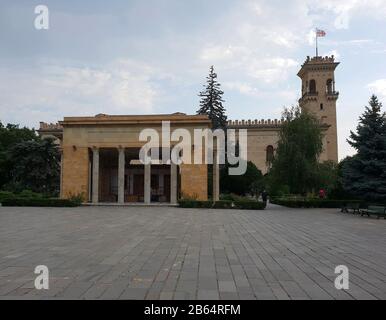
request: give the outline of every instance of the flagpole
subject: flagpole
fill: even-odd
[[[317,29],[315,29],[315,35],[316,49],[316,57],[318,57],[318,40]]]

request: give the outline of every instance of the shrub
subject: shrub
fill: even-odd
[[[220,208],[225,209],[229,209],[233,207],[233,202],[230,200],[219,200],[221,201],[217,201],[213,203],[213,208],[220,209]]]
[[[248,161],[246,171],[243,175],[229,175],[229,169],[236,166],[232,165],[226,164],[221,168],[220,175],[220,189],[228,193],[233,193],[241,195],[251,194],[255,194],[263,188],[263,176],[260,170],[256,166],[252,161]]]
[[[79,206],[80,205],[84,202],[86,197],[85,198],[85,194],[83,193],[74,194],[70,193],[70,195],[68,199]]]
[[[272,198],[270,201],[271,203],[288,207],[297,208],[340,208],[350,203],[360,203],[360,206],[363,207],[367,204],[359,200],[341,200],[319,199],[309,199],[303,198],[305,199],[283,198]]]
[[[234,202],[235,208],[239,209],[256,210],[261,210],[265,209],[266,205],[266,203],[258,201],[254,201],[250,200],[249,201],[245,200],[241,201],[236,201]]]
[[[15,195],[16,197],[25,198],[42,198],[43,196],[42,194],[34,192],[30,190],[24,190],[19,193]]]
[[[232,193],[228,194],[221,194],[220,196],[220,200],[229,201],[241,201],[249,199],[250,198],[248,198]]]
[[[0,191],[0,201],[1,203],[3,199],[7,199],[16,197],[15,196],[14,193],[7,191]]]
[[[206,201],[184,200],[179,200],[179,206],[183,208],[203,208],[226,209],[242,209],[257,210],[261,210],[265,208],[266,204],[262,202],[251,200],[232,201],[228,200],[223,200],[214,202],[210,201]]]
[[[211,201],[206,201],[188,200],[180,200],[179,202],[179,206],[183,208],[212,208],[213,204],[213,202]]]
[[[3,199],[1,202],[3,206],[15,206],[38,207],[75,207],[79,205],[79,204],[69,199],[47,198],[32,198],[14,197],[10,197],[12,198]]]
[[[24,190],[19,193],[15,193],[8,191],[0,191],[0,202],[4,200],[12,198],[35,199],[40,199],[44,197],[42,194],[34,192],[30,190]]]

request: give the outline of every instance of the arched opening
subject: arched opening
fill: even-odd
[[[274,158],[274,149],[272,145],[268,145],[266,149],[266,162],[268,163],[272,163]]]
[[[314,94],[316,93],[316,82],[313,78],[311,81],[310,79],[309,86],[309,93]]]
[[[332,79],[328,79],[326,83],[326,91],[328,94],[332,94],[333,92],[333,81]]]

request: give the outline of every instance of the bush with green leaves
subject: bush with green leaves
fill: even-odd
[[[178,201],[180,207],[185,208],[212,208],[213,204],[213,202],[211,201],[203,201],[186,199],[182,199]]]
[[[0,191],[0,203],[2,199],[14,198],[15,196],[16,195],[12,192],[8,191]]]
[[[79,204],[75,202],[68,199],[48,198],[31,198],[15,197],[13,198],[3,199],[1,202],[2,206],[12,206],[35,207],[74,207],[79,206]]]
[[[234,201],[234,207],[238,209],[251,210],[261,210],[265,209],[266,205],[266,203],[258,201],[246,200],[242,200],[244,201]]]
[[[213,203],[212,208],[219,209],[231,209],[233,206],[233,202],[229,200],[221,200]]]
[[[70,193],[70,196],[67,198],[74,203],[79,204],[77,205],[81,205],[84,201],[85,202],[86,197],[84,193],[75,193],[77,194]]]
[[[265,203],[253,200],[249,200],[243,199],[245,200],[232,201],[234,200],[222,200],[214,202],[210,201],[185,200],[180,200],[178,205],[182,208],[202,208],[225,209],[238,209],[257,210],[261,210],[265,209],[266,205]]]
[[[271,203],[288,207],[295,208],[340,208],[347,205],[351,203],[360,203],[361,207],[365,207],[367,205],[363,201],[357,200],[336,200],[322,199],[314,198],[316,199],[306,198],[274,198],[270,199]]]
[[[229,175],[228,170],[231,166],[228,164],[224,165],[220,172],[220,189],[222,193],[229,193],[240,195],[252,194],[255,195],[261,191],[263,187],[263,176],[260,170],[256,166],[253,162],[249,161],[248,160],[246,172],[242,175]]]
[[[224,194],[221,194],[220,196],[220,200],[231,201],[239,201],[248,200],[249,198],[232,193],[228,194],[228,193]]]

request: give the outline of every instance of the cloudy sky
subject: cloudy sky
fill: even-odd
[[[210,0],[120,0],[108,1],[96,0],[68,1],[40,0],[1,0],[0,8],[0,121],[16,123],[37,128],[39,121],[55,122],[65,116],[107,114],[136,114],[184,112],[193,114],[198,108],[198,93],[202,88],[210,65],[214,65],[225,94],[225,105],[230,119],[279,118],[283,107],[295,104],[300,94],[300,80],[295,75],[306,56],[314,54],[312,31],[316,26],[326,31],[328,36],[320,40],[320,54],[334,54],[341,63],[336,72],[336,86],[340,93],[337,109],[340,159],[353,152],[345,142],[350,130],[355,128],[357,120],[372,93],[377,93],[386,106],[386,0],[287,0]],[[49,8],[49,30],[35,30],[35,7],[40,3]]]

